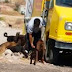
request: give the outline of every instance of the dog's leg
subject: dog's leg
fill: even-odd
[[[44,61],[45,49],[43,49],[43,54],[41,62],[42,61],[43,64],[44,62]]]
[[[36,65],[36,58],[34,61],[34,65]]]
[[[34,65],[36,65],[36,57],[35,55],[34,61]]]
[[[30,57],[30,64],[32,64],[32,57]]]
[[[36,64],[36,58],[37,54],[36,56],[36,50],[35,52],[34,63],[35,66]]]
[[[38,60],[38,51],[36,51],[36,63]]]
[[[25,58],[28,58],[28,54],[24,51],[21,52],[24,54]]]
[[[36,65],[36,63],[38,60],[38,51],[36,51],[36,57],[35,55],[34,65]]]
[[[30,64],[32,64],[32,59],[30,59]]]

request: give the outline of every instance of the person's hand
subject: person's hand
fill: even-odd
[[[36,48],[35,47],[32,43],[31,46],[32,48]]]

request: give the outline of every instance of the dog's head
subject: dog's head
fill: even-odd
[[[18,40],[19,37],[20,33],[20,32],[17,32],[15,38],[14,36],[14,40],[17,44]]]
[[[26,35],[18,35],[20,34],[16,35],[15,40],[15,42],[22,46],[24,46],[26,44],[27,40],[26,39]]]

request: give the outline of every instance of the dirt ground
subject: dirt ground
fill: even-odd
[[[35,66],[33,64],[32,65],[29,63],[30,61],[29,59],[23,58],[23,59],[22,58],[16,58],[17,57],[13,58],[13,57],[8,58],[8,57],[3,57],[3,56],[0,56],[0,72],[72,72],[72,66],[71,65],[64,65],[68,63],[70,64],[72,64],[72,63],[69,63],[70,61],[69,61],[71,59],[71,57],[68,58],[66,59],[69,59],[66,63],[61,66],[58,65],[57,67],[56,65],[50,64],[49,63],[44,63],[44,64],[38,62]],[[9,35],[15,35],[16,34],[16,32],[19,32],[22,33],[22,30],[21,29],[17,29],[18,28],[0,27],[0,44],[4,43],[4,42],[6,42],[6,38],[3,36],[3,33],[7,31]],[[63,61],[61,60],[64,64],[65,58],[63,59]],[[70,58],[70,59],[69,59]],[[72,61],[72,60],[71,61]]]
[[[67,66],[57,66],[52,64],[46,63],[43,64],[38,62],[36,65],[30,64],[29,65],[29,61],[30,60],[26,59],[21,60],[23,59],[13,60],[9,60],[7,61],[6,59],[4,60],[0,58],[0,72],[72,72],[72,68]]]

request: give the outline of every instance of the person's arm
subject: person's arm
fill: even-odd
[[[29,38],[30,42],[32,48],[35,48],[34,43],[33,45],[32,34],[29,34]]]

